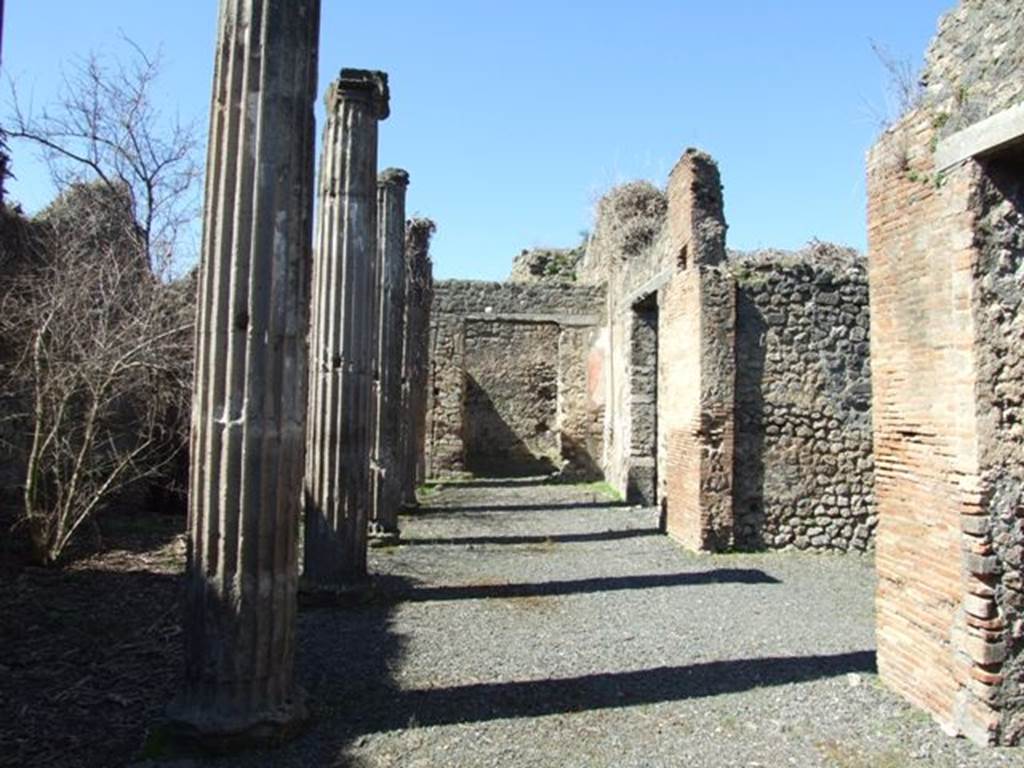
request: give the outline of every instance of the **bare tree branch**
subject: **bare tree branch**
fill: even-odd
[[[58,189],[65,189],[74,184],[99,180],[112,190],[127,190],[150,268],[156,274],[164,274],[178,250],[181,230],[198,217],[200,167],[196,157],[199,144],[196,126],[183,123],[177,116],[166,118],[154,104],[151,96],[161,68],[161,55],[148,56],[136,42],[121,36],[129,54],[126,59],[111,63],[94,53],[71,64],[55,103],[37,114],[23,104],[14,81],[10,81],[10,111],[5,135],[13,140],[29,142],[39,148]]]

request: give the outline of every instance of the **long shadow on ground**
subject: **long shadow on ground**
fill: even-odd
[[[443,518],[447,516],[456,516],[468,513],[511,513],[534,512],[554,513],[595,509],[621,509],[633,506],[622,502],[612,501],[594,501],[586,502],[549,503],[543,504],[506,504],[435,506],[422,506],[417,510],[416,515],[429,514],[431,518]]]
[[[645,528],[644,529],[616,530],[585,533],[546,535],[477,536],[424,538],[402,538],[402,545],[423,546],[529,545],[533,545],[619,541],[637,538],[662,535],[659,528]]]
[[[477,684],[436,689],[404,691],[392,699],[393,708],[389,716],[370,723],[377,731],[403,727],[411,718],[422,725],[443,725],[500,719],[536,717],[555,714],[652,704],[735,693],[755,688],[804,682],[856,672],[875,672],[875,653],[867,651],[824,656],[766,658],[720,661],[673,667],[665,666],[635,671],[593,674],[569,678]]]
[[[775,657],[719,661],[554,679],[520,680],[402,691],[390,673],[403,654],[404,642],[391,631],[390,608],[377,604],[351,610],[317,611],[303,616],[301,627],[300,670],[314,709],[314,727],[302,740],[281,750],[279,764],[336,764],[361,736],[413,727],[453,725],[504,719],[522,719],[577,712],[633,707],[735,693],[762,687],[806,682],[853,673],[875,672],[875,655],[870,651],[825,655]]]
[[[427,480],[427,485],[439,487],[454,488],[524,488],[534,486],[555,486],[559,485],[556,479],[550,476],[525,475],[496,478],[479,477],[472,479],[454,479],[450,480],[440,479]]]
[[[379,579],[378,583],[383,587],[377,594],[385,602],[423,602],[498,598],[503,599],[588,594],[619,591],[731,583],[752,585],[781,584],[779,580],[758,569],[715,569],[706,571],[568,580],[531,583],[475,584],[444,586],[412,586],[404,579]]]

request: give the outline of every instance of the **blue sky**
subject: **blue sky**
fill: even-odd
[[[594,202],[609,186],[640,177],[661,185],[683,149],[696,145],[714,154],[722,169],[731,247],[798,247],[813,237],[865,247],[864,155],[879,131],[879,120],[891,111],[884,70],[870,48],[872,38],[898,57],[919,64],[940,16],[954,0],[862,0],[856,4],[805,0],[689,0],[468,2],[463,0],[365,2],[323,0],[320,91],[342,66],[383,69],[392,77],[392,115],[381,127],[381,167],[398,166],[410,170],[409,211],[438,221],[434,253],[436,276],[502,279],[522,247],[572,245],[591,224]],[[146,49],[162,47],[165,62],[159,101],[206,130],[217,8],[216,0],[92,0],[7,0],[3,50],[5,74],[39,107],[54,96],[64,62],[93,50],[118,55],[122,31]],[[52,197],[45,171],[18,145],[10,196],[33,212]]]

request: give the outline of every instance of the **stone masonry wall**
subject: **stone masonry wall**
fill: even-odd
[[[737,285],[736,376],[734,491],[737,547],[748,549],[793,547],[822,550],[865,550],[872,544],[874,531],[872,445],[870,411],[869,311],[866,261],[855,252],[821,245],[796,253],[733,254],[731,266]]]
[[[603,287],[598,285],[580,285],[569,283],[508,283],[462,280],[437,281],[432,311],[439,315],[468,315],[499,314],[589,316],[600,313],[605,293]]]
[[[940,137],[945,137],[1024,100],[1024,48],[1021,44],[1021,31],[1024,27],[1024,5],[1018,0],[967,0],[942,18],[937,35],[927,54],[927,67],[923,76],[926,87],[925,97]]]
[[[561,463],[561,445],[558,429],[559,350],[560,330],[556,323],[517,323],[481,320],[467,320],[464,327],[465,341],[464,369],[466,386],[464,424],[465,468],[477,475],[502,474],[538,474],[557,470]]]
[[[558,353],[557,358],[559,362],[558,413],[557,430],[561,440],[561,456],[567,463],[567,476],[582,481],[595,481],[603,477],[600,467],[604,407],[603,391],[599,391],[602,376],[603,352],[601,346],[601,330],[593,327],[566,327],[560,329]]]
[[[424,458],[425,478],[434,478],[450,473],[465,472],[463,427],[465,390],[463,318],[459,315],[441,315],[432,303],[431,312]],[[435,283],[435,300],[438,292],[443,283]]]
[[[627,499],[632,499],[647,506],[655,506],[657,502],[657,478],[656,465],[657,459],[658,317],[656,302],[649,302],[645,305],[634,307],[631,313],[632,326],[629,351],[628,378],[630,412],[629,417],[629,467],[627,479]]]
[[[984,173],[977,196],[978,212],[975,241],[979,256],[975,270],[974,316],[977,325],[978,409],[981,476],[988,507],[986,516],[963,522],[967,549],[991,559],[986,568],[993,594],[990,600],[965,599],[963,616],[965,639],[981,638],[990,666],[983,686],[976,686],[976,694],[1000,706],[999,740],[1005,743],[1019,743],[1024,737],[1024,603],[1024,313],[1020,312],[1024,298],[1024,153],[1006,158],[994,158],[983,164]]]
[[[432,312],[431,382],[428,388],[427,471],[432,477],[467,471],[487,472],[561,469],[576,476],[593,476],[594,455],[600,456],[600,441],[592,426],[602,409],[589,379],[590,357],[595,351],[604,308],[604,287],[559,283],[495,283],[471,281],[443,281],[436,284]]]

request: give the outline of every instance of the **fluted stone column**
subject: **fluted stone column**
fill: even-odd
[[[301,499],[307,358],[308,281],[311,246],[315,90],[320,0],[221,0],[208,153],[201,274],[199,280],[189,508],[190,549],[185,618],[185,688],[168,713],[178,734],[221,748],[282,739],[305,717],[304,703],[293,678],[297,575],[297,532]]]
[[[403,370],[403,352],[406,288],[405,249],[405,200],[409,178],[406,170],[389,169],[379,174],[377,190],[379,272],[377,289],[378,383],[374,413],[376,418],[374,438],[370,532],[371,540],[380,544],[393,543],[399,536],[398,512],[403,500],[399,463],[401,445]]]
[[[328,91],[319,191],[319,207],[314,253],[310,391],[305,490],[304,588],[324,592],[339,592],[361,587],[366,581],[367,526],[370,489],[369,468],[372,429],[371,412],[375,331],[372,296],[376,253],[377,201],[376,196],[378,121],[388,117],[388,87],[385,73],[344,69]]]
[[[406,306],[403,349],[403,370],[404,374],[402,406],[403,419],[400,464],[401,485],[403,506],[415,507],[417,503],[415,489],[424,478],[424,454],[426,434],[426,417],[429,362],[430,313],[433,296],[432,266],[429,254],[430,240],[437,226],[430,219],[414,219],[407,225],[405,243],[406,273]]]

